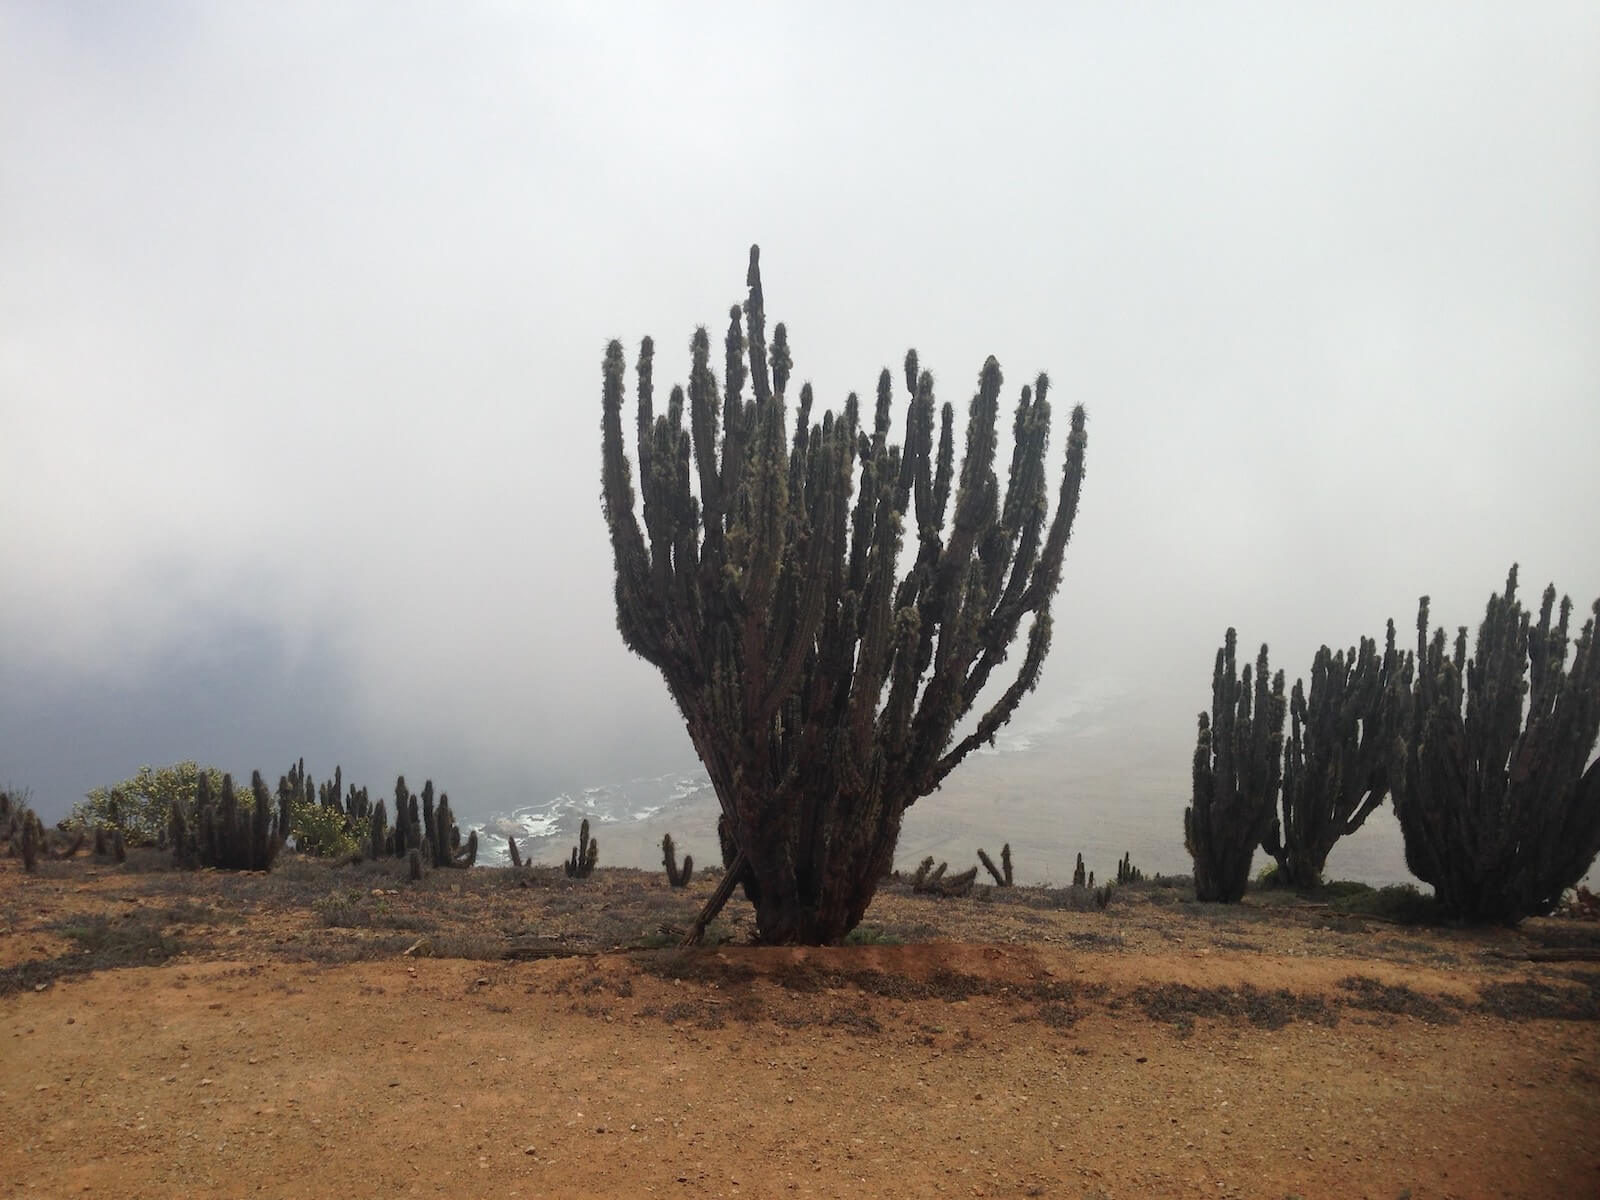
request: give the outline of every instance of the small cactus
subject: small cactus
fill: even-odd
[[[413,847],[408,853],[409,877],[411,881],[416,882],[421,881],[423,877],[423,862],[420,848]]]
[[[974,866],[956,875],[947,877],[948,862],[941,862],[935,869],[933,857],[929,856],[923,860],[913,878],[913,892],[944,897],[963,897],[970,894],[976,879],[978,867]]]
[[[675,847],[670,834],[665,834],[662,841],[663,863],[670,886],[675,889],[684,888],[689,884],[693,870],[693,855],[685,855],[681,869],[677,865]]]
[[[598,855],[597,839],[591,838],[589,833],[590,827],[587,818],[581,821],[578,845],[573,848],[570,859],[564,864],[566,873],[569,878],[586,878],[591,875],[597,863]]]
[[[517,845],[513,837],[508,836],[508,847],[510,860],[513,868],[520,869],[523,864]]]
[[[30,873],[35,872],[37,868],[39,843],[38,822],[31,810],[24,810],[19,839],[19,847],[25,870]]]
[[[1009,888],[1013,886],[1013,876],[1009,842],[1003,845],[1001,856],[1001,866],[998,870],[993,861],[983,849],[978,849],[977,854],[983,866],[995,880],[996,886]]]
[[[368,856],[374,860],[386,854],[387,828],[387,816],[385,803],[381,797],[376,806],[372,808],[369,820]]]
[[[1080,852],[1077,856],[1072,882],[1072,887],[1086,887],[1087,879],[1082,853]]]

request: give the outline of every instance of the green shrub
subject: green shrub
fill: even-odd
[[[291,831],[297,850],[302,853],[322,857],[346,858],[360,856],[360,842],[349,826],[349,820],[340,809],[296,797],[292,802]]]
[[[105,828],[108,833],[120,831],[127,846],[152,846],[165,844],[172,802],[179,801],[191,812],[198,792],[198,780],[202,769],[209,776],[213,791],[220,792],[224,773],[216,767],[201,768],[195,761],[189,760],[162,769],[143,765],[135,776],[109,787],[94,788],[74,809],[62,825],[91,833],[97,828]]]
[[[1390,920],[1403,925],[1433,924],[1439,917],[1439,904],[1434,896],[1421,893],[1411,884],[1387,885],[1375,891],[1369,889],[1334,900],[1330,906],[1340,911]]]

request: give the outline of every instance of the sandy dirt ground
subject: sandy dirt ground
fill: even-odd
[[[1174,889],[1124,889],[1104,911],[1046,892],[939,901],[889,885],[867,918],[870,944],[806,950],[739,945],[749,910],[730,905],[720,945],[687,952],[651,946],[696,909],[711,881],[674,894],[660,877],[620,871],[573,883],[554,873],[438,872],[414,886],[374,869],[300,865],[255,878],[134,870],[78,860],[29,876],[0,860],[0,1194],[23,1196],[725,1196],[1375,1197],[1600,1197],[1600,964],[1578,959],[1596,944],[1594,924],[1548,919],[1511,931],[1426,930],[1339,915],[1316,903],[1198,906]]]

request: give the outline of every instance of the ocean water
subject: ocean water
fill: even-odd
[[[977,848],[998,859],[1002,844],[1010,844],[1018,883],[1069,883],[1079,853],[1098,879],[1112,878],[1124,852],[1145,873],[1189,874],[1192,865],[1183,843],[1183,813],[1190,796],[1195,717],[1184,699],[1104,685],[1087,686],[1050,705],[1025,706],[990,746],[973,751],[934,794],[920,800],[907,812],[896,854],[896,866],[911,870],[927,854],[957,870],[975,864]],[[716,834],[717,800],[704,771],[695,766],[679,771],[600,784],[506,811],[464,814],[481,830],[480,862],[508,863],[507,837],[515,837],[524,859],[552,865],[569,857],[584,818],[598,842],[600,865],[660,868],[662,834],[671,833],[679,855],[690,854],[700,863],[721,863]],[[1398,824],[1387,801],[1360,830],[1335,845],[1328,866],[1328,878],[1357,880],[1376,886],[1410,882],[1426,890],[1406,869]],[[1270,866],[1270,858],[1258,851],[1254,871]]]

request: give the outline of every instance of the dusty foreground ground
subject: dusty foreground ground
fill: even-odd
[[[455,1195],[1262,1197],[1600,1197],[1600,964],[1528,958],[1595,947],[1595,925],[1554,919],[1489,933],[1405,928],[1283,896],[1228,909],[1186,902],[1181,888],[1123,888],[1102,913],[1080,893],[1013,889],[981,899],[934,900],[890,884],[868,917],[870,944],[815,951],[739,946],[750,910],[731,905],[718,946],[692,952],[650,948],[662,925],[686,925],[711,884],[673,894],[660,876],[620,871],[573,883],[552,872],[436,872],[414,885],[385,868],[286,863],[270,876],[186,875],[76,860],[27,876],[0,859],[0,1188],[13,1195]]]

